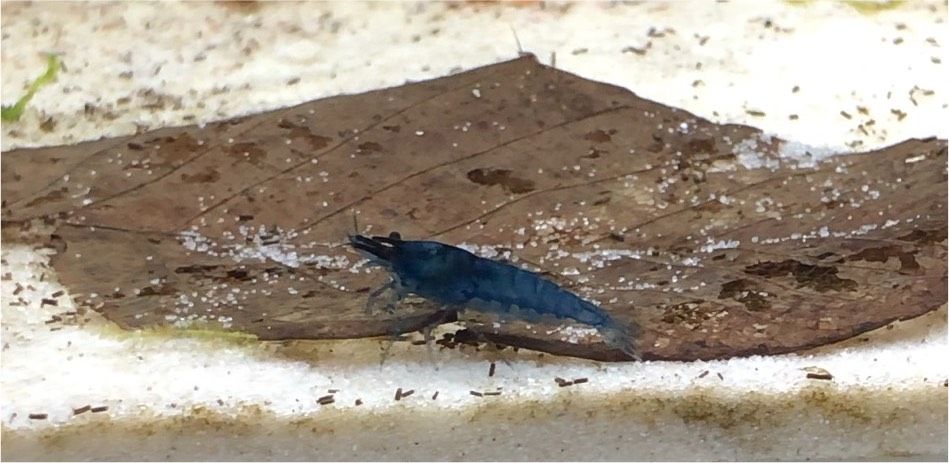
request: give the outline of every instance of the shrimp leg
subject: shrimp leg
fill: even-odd
[[[366,301],[365,310],[368,315],[374,315],[382,311],[392,315],[403,298],[404,291],[400,282],[397,277],[393,277],[389,283],[374,290],[370,293]]]

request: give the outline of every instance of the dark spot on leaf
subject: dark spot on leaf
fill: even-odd
[[[65,186],[61,188],[57,189],[50,192],[45,195],[37,197],[32,200],[24,205],[27,207],[32,207],[44,204],[45,203],[57,201],[64,199],[68,190]]]
[[[175,273],[183,274],[198,273],[206,273],[210,272],[219,267],[218,265],[191,265],[187,266],[183,266],[175,268]]]
[[[312,133],[308,127],[298,125],[286,120],[282,120],[278,123],[278,127],[289,130],[288,136],[293,140],[300,140],[304,141],[308,144],[308,148],[312,150],[318,150],[327,146],[332,140],[332,138],[327,137]],[[348,136],[350,132],[346,132],[345,135]],[[341,137],[346,138],[342,134]]]
[[[155,153],[151,159],[151,164],[153,168],[176,168],[193,158],[201,147],[194,138],[189,133],[181,132],[174,136],[167,136],[149,140],[145,143],[151,145],[151,151]]]
[[[718,151],[716,145],[715,140],[711,138],[690,138],[685,144],[686,154],[696,154],[700,153],[709,154],[716,154]]]
[[[182,173],[180,178],[186,183],[208,183],[216,181],[221,177],[218,171],[208,167],[202,171],[194,174]]]
[[[699,300],[695,300],[678,304],[665,306],[662,310],[663,314],[662,321],[666,323],[680,325],[689,330],[694,330],[700,327],[704,323],[714,317],[717,311],[711,310],[707,310],[707,304]]]
[[[920,267],[914,256],[914,252],[903,251],[901,247],[894,245],[875,248],[869,248],[848,257],[847,261],[855,261],[878,262],[886,263],[891,258],[899,259],[900,265],[899,273],[910,274],[920,271]]]
[[[517,194],[527,193],[534,190],[534,183],[529,180],[520,178],[513,176],[510,170],[500,169],[492,169],[481,168],[472,170],[467,173],[467,178],[471,181],[478,184],[489,186],[499,185],[510,193]]]
[[[235,280],[244,281],[249,280],[252,278],[247,270],[241,269],[234,269],[236,270],[231,270],[226,273],[227,277]]]
[[[258,147],[255,143],[238,143],[230,146],[228,150],[233,160],[232,166],[244,162],[255,165],[259,165],[262,160],[266,157],[266,152]]]
[[[610,142],[612,139],[611,135],[606,132],[602,130],[598,129],[587,133],[583,137],[585,140],[592,141],[596,143],[601,143]]]
[[[375,142],[365,142],[358,145],[359,151],[365,153],[380,152],[384,151],[381,145]]]
[[[935,244],[947,240],[947,227],[943,227],[939,229],[927,230],[917,229],[897,239],[914,242],[922,244]]]
[[[596,159],[601,157],[602,154],[606,154],[608,152],[606,151],[593,148],[586,155],[582,156],[582,158],[592,159]]]
[[[808,287],[819,292],[834,291],[855,291],[857,287],[857,282],[849,279],[843,279],[837,276],[838,271],[837,267],[805,264],[793,259],[787,259],[779,262],[765,262],[746,267],[745,272],[749,274],[772,278],[792,275],[800,287]]]
[[[137,296],[141,297],[150,296],[168,295],[172,295],[176,294],[176,290],[172,286],[168,285],[160,285],[158,286],[147,286],[143,288],[138,292]]]
[[[651,135],[652,141],[646,148],[650,153],[659,153],[663,151],[665,147],[665,143],[660,131]]]
[[[607,204],[611,201],[611,197],[608,195],[596,199],[593,203],[593,205],[596,206]]]
[[[719,299],[732,299],[745,305],[748,310],[755,311],[765,310],[771,307],[768,297],[774,297],[774,295],[758,289],[756,285],[749,280],[743,279],[737,279],[723,284],[719,295]]]

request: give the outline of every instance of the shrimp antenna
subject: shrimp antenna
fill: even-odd
[[[524,52],[520,42],[516,31],[513,26],[510,26],[512,32],[517,46],[519,56],[523,56]]]

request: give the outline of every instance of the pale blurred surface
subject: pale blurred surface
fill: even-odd
[[[73,308],[65,294],[57,307],[40,302],[61,288],[43,256],[25,246],[4,242],[2,290],[2,422],[4,459],[837,459],[946,458],[946,308],[914,320],[805,355],[690,363],[600,364],[527,352],[494,354],[470,350],[437,352],[431,364],[423,346],[397,344],[385,366],[378,366],[380,341],[304,342],[265,345],[234,339],[124,333],[97,317],[84,326],[47,324],[47,320]],[[856,150],[886,146],[910,137],[945,136],[946,94],[942,46],[946,40],[944,3],[909,2],[877,12],[859,11],[844,3],[791,4],[784,2],[493,5],[380,3],[182,4],[3,3],[2,102],[10,105],[45,67],[45,52],[59,52],[65,65],[57,83],[39,92],[19,123],[3,123],[3,149],[69,143],[160,127],[221,119],[342,93],[352,93],[429,78],[516,57],[515,29],[522,48],[568,72],[626,87],[640,95],[717,121],[746,123],[791,140]],[[833,381],[806,379],[806,367],[820,367],[832,373]],[[553,378],[589,378],[589,382],[561,388]],[[415,393],[395,402],[396,388]],[[317,403],[333,389],[334,404]],[[497,361],[495,376],[487,376],[490,361]],[[502,393],[478,398],[469,391]],[[108,409],[74,413],[86,406]],[[21,296],[28,305],[12,305]]]

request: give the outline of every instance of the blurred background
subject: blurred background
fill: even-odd
[[[331,95],[357,92],[431,78],[516,57],[520,51],[535,54],[541,61],[588,78],[623,86],[646,98],[689,110],[712,121],[747,123],[786,138],[811,144],[866,149],[939,133],[947,116],[943,56],[946,2],[819,2],[815,1],[647,2],[223,2],[151,3],[3,2],[2,103],[10,105],[45,67],[45,53],[59,53],[63,64],[58,85],[38,93],[20,124],[3,124],[3,150],[18,146],[65,143],[156,127],[212,120],[284,106]]]
[[[398,351],[385,367],[316,363],[325,346],[280,357],[262,347],[192,339],[134,337],[103,321],[51,331],[43,322],[71,304],[14,306],[9,302],[21,284],[50,294],[62,289],[45,267],[48,257],[27,246],[4,242],[3,297],[3,458],[224,459],[307,459],[318,455],[354,458],[431,459],[433,455],[511,459],[851,459],[946,458],[946,308],[888,330],[807,354],[710,362],[606,365],[570,360],[498,365],[498,376],[488,379],[485,362],[432,372],[429,364]],[[48,54],[57,54],[61,63],[56,81],[40,89],[17,121],[2,123],[2,149],[63,144],[229,118],[340,94],[349,94],[438,77],[532,53],[544,63],[722,123],[746,123],[783,138],[842,151],[866,151],[916,137],[947,136],[946,3],[938,1],[543,2],[2,2],[2,103],[11,106],[46,69]],[[392,393],[401,377],[422,378],[441,392],[440,402],[393,402]],[[366,405],[357,414],[340,403],[326,409],[313,401],[340,384],[358,385]],[[519,391],[507,408],[486,406],[468,391],[502,386]],[[415,446],[455,426],[466,431],[450,438],[457,448],[433,450]],[[598,374],[613,382],[564,390],[549,378],[579,378]],[[815,386],[801,370],[816,365],[833,371],[834,381]],[[370,350],[367,341],[333,344],[337,357]],[[621,447],[606,440],[618,427],[609,417],[622,416]],[[555,437],[524,417],[571,431]],[[74,415],[75,406],[107,406],[107,412]],[[878,410],[893,410],[885,421],[877,420]],[[43,410],[43,420],[27,417]]]

